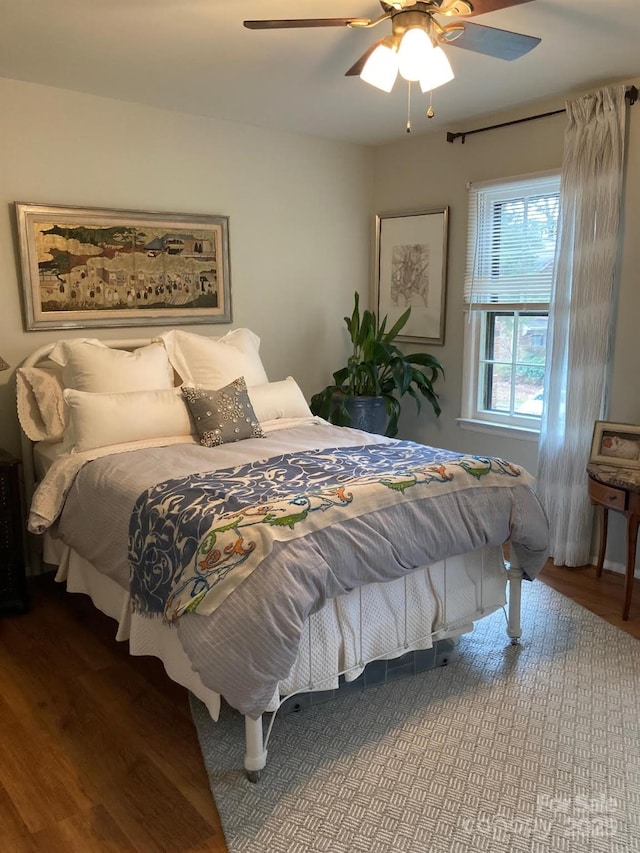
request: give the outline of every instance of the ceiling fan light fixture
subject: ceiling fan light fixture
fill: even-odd
[[[379,89],[386,92],[391,92],[398,73],[398,66],[397,43],[394,38],[390,37],[382,40],[371,53],[364,65],[360,74],[362,80]]]
[[[425,74],[421,76],[419,82],[421,90],[424,93],[432,90],[454,79],[454,74],[447,56],[441,47],[437,46],[429,55],[429,67]]]
[[[409,27],[402,37],[398,51],[398,70],[402,77],[409,81],[416,81],[427,75],[430,65],[430,57],[435,48],[426,29],[421,26]]]

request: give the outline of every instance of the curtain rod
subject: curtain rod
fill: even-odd
[[[479,128],[470,131],[456,132],[447,132],[446,138],[448,143],[453,143],[456,139],[461,138],[461,144],[465,143],[466,136],[487,131],[519,124],[521,123],[548,117],[566,112],[566,109],[561,109],[493,125]],[[625,96],[630,106],[636,103],[639,93],[637,87],[631,86],[625,91]]]

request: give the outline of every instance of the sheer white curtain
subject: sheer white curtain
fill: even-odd
[[[613,317],[614,289],[623,181],[626,107],[624,85],[607,87],[566,103],[568,122],[565,134],[560,197],[560,228],[556,252],[556,277],[549,314],[549,347],[547,353],[546,401],[541,427],[536,490],[547,512],[551,529],[551,554],[556,565],[579,566],[589,562],[593,512],[588,499],[585,467],[588,461],[594,421],[603,417]]]

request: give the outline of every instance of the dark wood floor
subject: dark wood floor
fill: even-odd
[[[170,682],[156,659],[128,657],[126,645],[113,641],[114,623],[94,609],[86,596],[68,594],[48,576],[32,581],[32,604],[27,615],[0,618],[0,853],[44,852],[55,853],[89,853],[107,851],[194,853],[227,851],[189,712],[186,691]],[[566,569],[546,565],[541,580],[640,639],[640,589],[636,590],[629,622],[621,622],[622,577],[606,572],[598,582],[593,567]]]
[[[31,610],[24,616],[3,617],[0,621],[0,852],[45,851],[49,853],[90,853],[94,851],[172,851],[227,851],[205,772],[184,689],[171,683],[157,659],[128,657],[126,644],[114,642],[114,622],[96,610],[85,595],[70,595],[48,575],[32,583]]]
[[[622,610],[624,583],[624,575],[604,570],[601,579],[596,579],[594,566],[586,566],[578,568],[557,567],[548,562],[539,578],[555,589],[622,630],[640,639],[640,580],[635,580],[631,607],[628,621],[622,621]]]

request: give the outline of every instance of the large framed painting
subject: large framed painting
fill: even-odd
[[[232,322],[228,222],[227,216],[178,214],[43,205],[17,202],[15,206],[22,272],[26,330]]]
[[[423,210],[405,213],[389,213],[376,216],[376,278],[377,308],[380,317],[387,316],[389,328],[411,306],[411,315],[398,339],[421,343],[444,344],[447,272],[448,207],[436,210]]]

